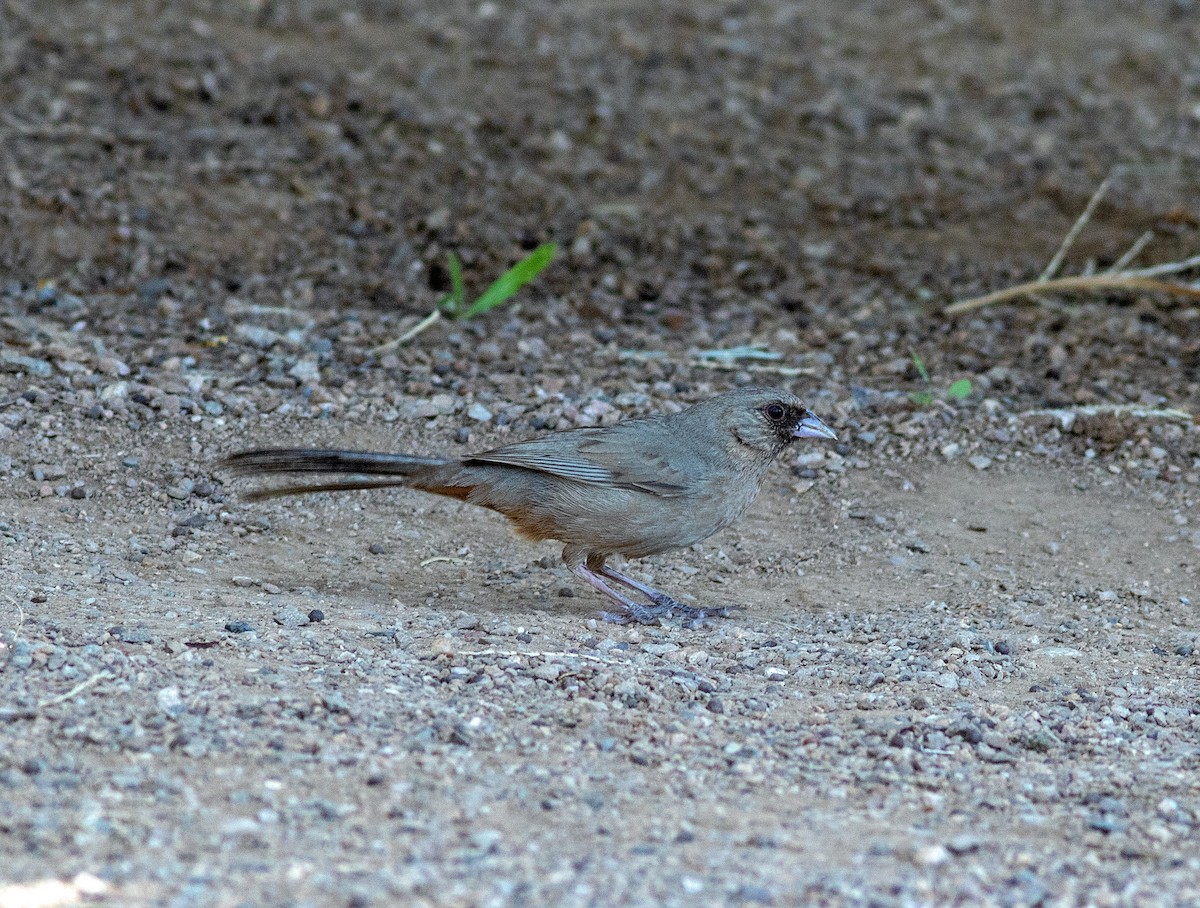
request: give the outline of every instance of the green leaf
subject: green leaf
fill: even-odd
[[[910,351],[910,356],[919,375],[924,382],[929,382],[929,375],[921,358],[915,351]]]
[[[968,379],[961,379],[952,383],[947,390],[947,396],[954,400],[961,400],[969,396],[972,390],[972,382]]]
[[[933,401],[933,395],[929,392],[921,391],[919,392],[910,392],[908,396],[911,401],[919,406],[929,406]]]
[[[466,311],[461,314],[461,318],[471,318],[486,312],[506,301],[537,276],[552,260],[557,250],[557,243],[548,243],[540,246],[501,275]]]
[[[450,296],[453,300],[453,312],[456,313],[462,310],[466,304],[465,288],[463,279],[461,259],[453,252],[449,252],[448,257],[448,265],[451,282],[451,292]]]

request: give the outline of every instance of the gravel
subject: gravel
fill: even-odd
[[[1196,254],[1198,120],[1179,104],[1200,40],[1178,4],[962,6],[691,5],[673,10],[411,5],[261,4],[228,9],[186,0],[145,18],[120,5],[13,6],[6,46],[3,192],[9,239],[0,252],[0,546],[6,583],[0,625],[0,776],[6,844],[0,903],[223,904],[1005,904],[1187,904],[1199,902],[1195,739],[1200,730],[1194,592],[1200,540],[1200,430],[1175,412],[1199,401],[1194,305],[1138,295],[992,307],[953,322],[941,304],[1036,276],[1111,165],[1130,164],[1068,257],[1067,270],[1104,269],[1145,229],[1155,234],[1138,265]],[[736,526],[698,546],[628,567],[692,603],[740,606],[703,626],[614,627],[562,566],[555,547],[516,540],[496,516],[407,491],[248,503],[215,462],[242,446],[288,443],[459,455],[544,431],[610,424],[758,381],[791,385],[840,433],[837,447],[800,447],[771,473],[761,497]],[[469,296],[543,240],[561,244],[556,263],[507,305],[381,352],[448,292],[447,253],[461,257]],[[972,380],[965,400],[942,393],[957,378]]]

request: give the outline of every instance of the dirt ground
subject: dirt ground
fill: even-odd
[[[1066,271],[1108,267],[1146,230],[1154,233],[1137,266],[1200,254],[1200,5],[1172,2],[547,3],[289,0],[0,3],[0,906],[111,905],[1200,905],[1200,426],[1200,306],[1133,294],[1009,304],[949,319],[945,303],[1037,277],[1102,178],[1124,167],[1067,258]],[[289,442],[440,454],[667,409],[743,384],[785,384],[839,432],[839,444],[796,446],[741,523],[700,545],[629,566],[689,601],[742,607],[707,626],[617,626],[596,620],[603,603],[562,568],[555,545],[520,542],[499,516],[405,490],[248,503],[215,462],[242,447]],[[472,322],[437,325],[404,347],[376,350],[428,312],[447,285],[446,253],[458,252],[473,292],[542,241],[561,244],[556,262],[512,303]],[[781,357],[715,361],[703,352],[753,344]],[[958,401],[944,390],[965,377],[973,391]]]

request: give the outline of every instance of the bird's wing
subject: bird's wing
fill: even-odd
[[[503,465],[538,471],[576,482],[641,491],[661,497],[675,497],[685,494],[689,475],[676,464],[669,435],[649,420],[628,420],[608,428],[571,430],[512,444],[466,458],[465,462]]]

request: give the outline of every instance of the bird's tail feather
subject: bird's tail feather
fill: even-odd
[[[224,467],[239,475],[287,473],[331,473],[408,476],[418,474],[432,467],[444,466],[452,462],[445,459],[396,454],[323,449],[280,448],[250,450],[230,456],[221,463]]]
[[[312,484],[302,484],[254,490],[244,494],[243,498],[249,501],[261,501],[286,496],[325,492],[364,490],[399,487],[411,485],[407,480],[382,481],[360,480],[347,480],[349,481]]]
[[[222,461],[222,466],[239,475],[252,475],[294,473],[333,473],[401,476],[407,479],[377,480],[349,478],[345,480],[309,485],[293,485],[250,492],[245,497],[251,500],[260,500],[290,495],[403,486],[434,469],[452,464],[452,460],[396,454],[320,449],[286,448],[282,449],[258,449],[235,454]]]

